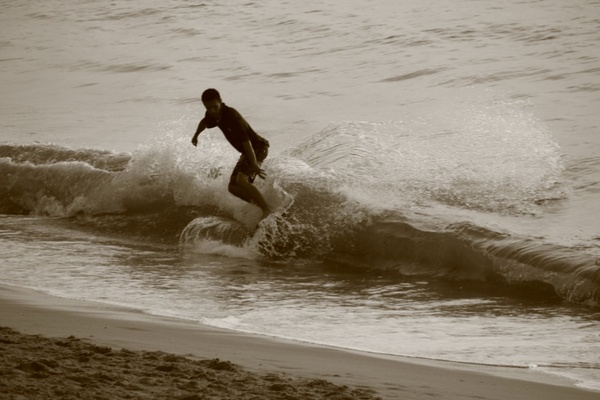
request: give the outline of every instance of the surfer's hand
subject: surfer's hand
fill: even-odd
[[[197,146],[198,141],[198,137],[196,136],[194,136],[191,141],[191,143],[195,146]]]
[[[260,168],[259,168],[257,172],[257,175],[262,179],[266,179],[266,173],[264,169]]]
[[[262,179],[266,179],[266,171],[263,169],[257,164],[254,167],[254,171],[256,172],[257,176],[258,176]]]

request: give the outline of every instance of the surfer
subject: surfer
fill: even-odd
[[[200,122],[191,142],[197,147],[198,137],[206,128],[219,127],[228,141],[241,155],[231,174],[228,186],[229,193],[247,202],[255,204],[262,209],[264,219],[271,211],[261,192],[253,185],[256,175],[265,180],[266,174],[261,165],[268,154],[269,142],[256,133],[238,111],[222,102],[219,92],[215,89],[206,89],[202,95],[202,101],[206,109],[205,116]]]

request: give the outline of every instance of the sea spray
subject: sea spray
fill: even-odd
[[[569,191],[563,184],[563,167],[560,149],[543,124],[528,112],[522,103],[476,97],[451,104],[441,104],[437,111],[409,119],[377,123],[352,121],[333,123],[295,148],[289,150],[289,154],[305,162],[316,169],[334,175],[348,195],[382,209],[424,206],[436,203],[467,209],[513,215],[543,212],[543,205],[564,199]]]

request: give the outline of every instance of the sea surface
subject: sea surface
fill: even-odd
[[[52,0],[0,2],[0,283],[30,288],[59,296],[134,307],[152,314],[173,316],[225,328],[383,354],[522,368],[524,372],[560,375],[585,388],[600,390],[600,1],[585,0],[441,0],[433,2],[411,0],[231,1],[146,0],[142,1]],[[197,149],[189,142],[204,111],[199,95],[208,87],[218,88],[225,103],[237,109],[272,146],[264,166],[269,177],[256,183],[277,211],[259,224],[258,209],[231,196],[225,187],[237,156],[217,128],[202,133]]]

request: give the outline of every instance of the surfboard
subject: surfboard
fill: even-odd
[[[184,244],[191,244],[203,241],[212,241],[240,247],[244,247],[245,242],[268,224],[271,228],[286,218],[286,214],[294,203],[294,198],[283,190],[277,186],[280,197],[274,206],[274,212],[260,220],[260,210],[255,206],[248,203],[234,214],[235,219],[224,216],[210,215],[200,216],[196,218],[187,225],[181,234],[180,242]],[[255,211],[259,211],[258,215]]]
[[[236,246],[242,246],[245,241],[251,236],[251,232],[240,223],[235,220],[220,216],[202,216],[196,218],[187,225],[181,235],[181,242],[188,243],[203,240],[209,240],[228,244]]]

